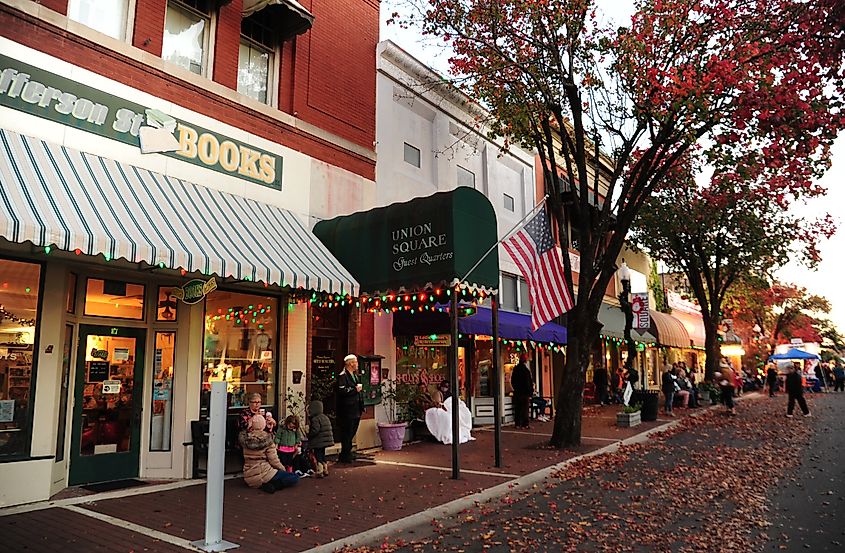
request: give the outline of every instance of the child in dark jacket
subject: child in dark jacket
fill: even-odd
[[[788,394],[788,402],[787,417],[792,418],[795,402],[797,401],[805,417],[810,415],[809,409],[803,394],[803,384],[800,372],[800,366],[795,362],[786,378],[785,386]]]
[[[325,452],[326,448],[334,445],[334,441],[331,423],[330,419],[323,413],[323,405],[321,401],[317,400],[312,400],[308,406],[309,422],[308,438],[309,442],[309,449],[314,452],[317,464],[315,472],[315,477],[321,477],[328,476],[328,466],[325,459]]]

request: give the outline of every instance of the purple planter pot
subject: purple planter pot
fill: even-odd
[[[383,450],[396,451],[401,450],[403,443],[405,433],[406,423],[402,422],[403,423],[378,423],[378,431]]]

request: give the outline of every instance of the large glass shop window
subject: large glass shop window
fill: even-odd
[[[34,389],[34,344],[37,333],[37,313],[39,302],[41,267],[36,264],[0,259],[0,458],[26,455],[29,451],[31,431],[31,408]]]
[[[396,340],[397,346],[396,356],[397,362],[397,380],[402,383],[420,383],[437,386],[443,380],[448,378],[448,357],[449,347],[416,346],[414,337],[404,336],[398,336]]]
[[[247,407],[251,393],[260,393],[264,405],[274,404],[275,380],[279,347],[277,340],[279,333],[278,299],[271,297],[216,290],[206,298],[206,307],[201,408],[206,414],[212,381],[228,381],[228,394],[229,408]]]

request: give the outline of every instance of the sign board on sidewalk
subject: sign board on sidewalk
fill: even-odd
[[[647,293],[634,293],[631,300],[632,310],[634,317],[634,328],[639,329],[648,329],[650,325],[649,300]]]

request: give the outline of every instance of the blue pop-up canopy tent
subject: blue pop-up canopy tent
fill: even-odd
[[[819,355],[794,348],[792,348],[784,353],[770,356],[769,360],[791,360],[820,359]]]

